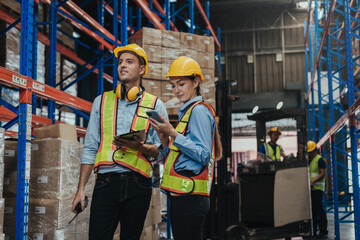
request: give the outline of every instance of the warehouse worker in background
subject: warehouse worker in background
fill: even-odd
[[[210,208],[210,201],[209,197],[212,184],[214,164],[214,160],[220,159],[222,154],[222,148],[220,138],[214,117],[215,113],[211,106],[205,103],[200,93],[200,84],[205,80],[199,65],[195,60],[184,56],[181,56],[172,63],[167,74],[175,97],[183,104],[178,110],[179,115],[177,127],[175,128],[162,117],[163,124],[150,117],[151,126],[157,131],[162,143],[163,151],[168,153],[164,167],[164,171],[161,188],[167,192],[170,200],[170,216],[171,224],[174,240],[203,240],[203,227],[206,216]]]
[[[90,214],[89,240],[112,240],[117,226],[120,220],[120,238],[128,240],[139,240],[149,206],[152,192],[151,186],[152,166],[148,159],[158,157],[160,153],[157,147],[162,144],[155,131],[151,128],[145,112],[154,108],[164,119],[168,119],[166,109],[163,102],[155,96],[145,92],[142,86],[142,77],[146,75],[148,68],[148,63],[145,51],[135,43],[115,48],[114,53],[118,61],[118,75],[121,83],[116,87],[116,91],[108,91],[95,98],[91,111],[90,118],[86,134],[78,189],[73,201],[73,212],[76,205],[80,202],[84,211],[84,192],[85,186],[92,171],[98,174],[92,198]],[[147,134],[145,143],[134,140],[114,140],[114,136],[127,133],[138,129],[145,129]]]
[[[277,144],[278,139],[281,134],[281,132],[278,127],[273,127],[269,130],[268,134],[271,140],[267,143],[263,143],[260,147],[259,151],[258,152],[258,159],[264,159],[265,156],[267,160],[275,161],[279,161],[281,160],[281,156],[284,158],[286,156],[282,147],[282,146]]]
[[[309,168],[311,191],[312,214],[313,222],[313,227],[314,235],[320,238],[325,238],[328,232],[327,229],[327,219],[326,214],[324,210],[323,203],[323,197],[325,186],[325,178],[326,164],[323,158],[318,153],[317,146],[314,141],[307,141],[307,149],[309,160]],[[317,232],[318,226],[320,231],[318,236]]]

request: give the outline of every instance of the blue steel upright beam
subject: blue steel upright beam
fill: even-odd
[[[350,129],[351,149],[352,176],[353,192],[354,211],[355,233],[355,239],[360,240],[360,210],[359,187],[359,182],[358,165],[359,163],[357,155],[357,142],[355,120],[354,114],[349,120]],[[351,17],[349,1],[345,0],[344,3],[344,31],[345,37],[346,59],[347,76],[348,92],[348,105],[349,107],[353,105],[355,101],[354,88],[354,81],[353,74],[354,76],[353,67],[352,51],[351,28],[351,24],[350,19]]]
[[[217,59],[219,67],[219,74],[221,77],[222,72],[221,61],[221,51],[216,51],[216,54],[218,59]],[[217,36],[218,40],[220,43],[221,45],[221,29],[219,26],[217,29]]]
[[[118,0],[113,0],[113,35],[115,38],[115,42],[117,42],[118,38],[118,31],[118,13],[119,9]],[[117,85],[117,81],[118,77],[117,70],[118,62],[115,56],[113,58],[113,89],[115,89]],[[123,16],[121,16],[122,18],[122,22],[124,21],[123,18]],[[121,43],[124,44],[124,42]]]
[[[35,80],[37,80],[37,57],[38,33],[37,29],[38,15],[38,1],[34,1],[34,7],[33,16],[34,20],[33,21],[33,62],[32,60],[33,67],[32,65],[33,71],[33,77],[31,77]],[[36,106],[37,98],[35,94],[33,94],[32,97],[32,113],[35,114],[36,114]]]
[[[16,198],[16,217],[15,240],[26,240],[28,233],[28,219],[29,189],[30,167],[30,161],[31,147],[30,143],[31,137],[31,121],[32,117],[31,110],[31,90],[21,90],[20,92],[19,119],[18,142],[17,177]],[[21,25],[26,27],[21,28],[20,59],[20,74],[31,77],[33,76],[33,30],[34,20],[33,15],[34,1],[21,0]],[[26,79],[17,79],[28,86],[32,84],[31,80],[26,81]]]
[[[308,75],[309,69],[309,65],[308,60],[309,54],[308,56],[309,48],[309,43],[308,40],[305,46],[305,63],[306,77],[306,92],[308,92],[309,86],[309,73]],[[308,101],[307,102],[306,106],[307,110],[307,138],[309,141],[310,137],[311,129],[310,112],[310,105]],[[307,26],[307,22],[305,20],[304,22],[304,33],[306,33]]]
[[[103,75],[104,71],[103,64],[100,64],[98,68],[97,90],[97,95],[101,95],[102,94],[104,90],[104,86]],[[101,26],[104,26],[104,0],[98,0],[98,21]],[[103,44],[99,43],[98,42],[98,47],[100,52],[99,56],[98,61],[101,61],[102,59],[102,55],[104,48]]]
[[[166,30],[170,30],[170,14],[171,16],[170,11],[170,0],[165,0],[165,5],[164,9],[165,13],[165,26]]]
[[[188,0],[189,4],[189,8],[190,26],[189,33],[192,33],[193,35],[194,31],[194,0]]]
[[[315,101],[314,90],[313,86],[309,86],[311,87],[311,99],[312,105],[311,103],[312,113],[312,128],[313,126],[312,133],[312,138],[310,138],[314,141],[316,141],[316,126],[315,107]],[[311,28],[310,26],[308,35],[309,37],[309,46],[310,44],[309,50],[310,60],[310,68],[311,76],[314,70],[313,67],[313,53],[312,46],[313,48],[312,37],[312,33]]]
[[[206,1],[206,6],[205,10],[207,18],[210,19],[210,2],[208,1]],[[208,27],[205,32],[207,33],[205,34],[209,36],[210,34],[210,30]]]
[[[57,9],[56,11],[57,0],[52,0],[50,7],[50,25],[49,29],[50,33],[50,39],[49,37],[50,42],[49,53],[49,68],[48,81],[48,85],[55,87],[56,83],[56,55],[57,47],[56,49],[57,43]],[[53,120],[52,121],[54,125],[55,122],[55,103],[53,100],[49,100],[48,103],[48,118]]]
[[[128,20],[128,0],[121,0],[121,39],[120,39],[122,44],[125,45],[127,45],[128,33],[127,34]]]
[[[324,134],[323,115],[322,98],[321,89],[322,91],[321,84],[321,75],[320,60],[317,66],[317,70],[318,90],[317,89],[318,95],[318,113],[319,133],[319,139],[321,139]],[[315,20],[314,18],[315,24],[315,47],[316,51],[314,52],[318,53],[319,52],[320,44],[320,38],[321,40],[320,33],[319,25],[318,23],[320,19],[318,17],[318,0],[315,0],[315,11],[314,9],[315,15]]]
[[[334,213],[335,235],[335,239],[339,239],[340,237],[339,219],[338,202],[338,180],[336,152],[335,139],[335,135],[331,135],[331,159],[332,179],[333,201],[334,209]],[[331,39],[330,28],[328,29],[329,33],[327,36],[327,43],[326,48],[327,56],[327,66],[328,88],[329,106],[330,128],[334,126],[335,121],[334,106],[333,91],[332,64],[331,43]],[[329,10],[329,4],[328,0],[325,0],[325,16],[328,16]]]

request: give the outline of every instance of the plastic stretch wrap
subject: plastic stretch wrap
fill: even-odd
[[[4,137],[5,129],[1,128],[0,129],[0,198],[4,197],[3,196],[3,192],[4,178],[4,156],[5,144]],[[0,214],[1,216],[1,212]]]
[[[47,138],[45,139],[36,139],[31,141],[31,163],[29,193],[29,226],[28,230],[31,237],[38,240],[53,239],[87,239],[88,225],[92,193],[95,182],[95,175],[91,174],[85,190],[85,195],[89,196],[89,205],[69,226],[68,222],[76,215],[71,210],[72,206],[72,202],[76,192],[80,174],[81,160],[83,145],[77,142],[69,140],[57,138]],[[16,166],[17,142],[6,141],[5,160],[11,170],[6,171],[8,185],[4,185],[9,196],[6,200],[5,207],[5,233],[10,235],[14,232],[16,211]]]

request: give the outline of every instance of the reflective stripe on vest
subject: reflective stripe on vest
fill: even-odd
[[[273,149],[269,143],[266,143],[264,144],[266,155],[267,156],[273,160],[275,161],[276,160],[280,160],[281,156],[281,149],[280,145],[277,145],[276,148],[276,156],[274,153]]]
[[[108,91],[103,94],[101,104],[100,126],[101,130],[101,139],[94,166],[94,171],[96,171],[99,165],[111,165],[115,163],[131,169],[149,178],[152,176],[152,166],[142,153],[130,148],[123,147],[117,150],[115,145],[112,144],[116,131],[117,114],[122,114],[117,112],[117,104],[118,100],[115,93],[112,91]],[[149,110],[154,109],[157,98],[149,93],[144,92],[141,99],[138,104],[134,118],[131,127],[130,131],[145,129],[146,134],[148,133],[149,123],[146,113]]]
[[[310,180],[311,181],[315,178],[320,174],[320,171],[318,165],[319,159],[322,158],[321,155],[317,154],[312,160],[309,166]],[[315,182],[314,183],[314,187],[313,185],[312,190],[319,190],[324,191],[325,187],[325,177],[320,180]]]
[[[161,184],[161,188],[172,193],[183,194],[188,194],[207,195],[209,197],[212,183],[213,172],[214,166],[213,162],[214,160],[214,140],[213,138],[212,150],[212,154],[209,162],[204,169],[200,174],[193,177],[186,177],[177,173],[174,168],[175,163],[180,154],[180,152],[178,148],[172,144],[173,140],[170,141],[169,146],[170,151],[165,162],[163,178]],[[205,105],[211,112],[215,117],[215,113],[211,106],[203,102],[196,102],[189,108],[179,122],[176,128],[176,131],[183,135],[184,135],[187,129],[188,124],[191,113],[194,107],[199,104]]]

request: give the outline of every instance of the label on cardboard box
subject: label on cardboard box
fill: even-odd
[[[204,40],[204,44],[209,45],[210,43],[210,41],[208,40]]]
[[[40,176],[39,178],[38,176],[37,182],[40,183],[48,183],[48,176]]]
[[[193,40],[193,37],[188,35],[187,37],[186,35],[186,39],[189,40]]]
[[[4,210],[5,215],[6,214],[10,214],[13,213],[14,210],[13,207],[5,207]]]
[[[46,208],[44,207],[35,207],[35,213],[38,214],[45,214],[46,212]]]
[[[31,150],[37,150],[35,151],[39,150],[39,145],[37,144],[31,144]]]
[[[33,239],[36,240],[43,240],[43,234],[41,233],[34,233],[33,235]]]
[[[5,150],[5,154],[4,152],[5,157],[14,157],[15,155],[15,150]]]

